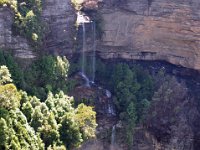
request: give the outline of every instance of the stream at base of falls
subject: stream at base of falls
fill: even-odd
[[[116,125],[113,125],[112,129],[111,138],[111,145],[115,145],[115,141],[116,131]]]

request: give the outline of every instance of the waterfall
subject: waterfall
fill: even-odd
[[[86,87],[90,87],[90,82],[88,77],[82,72],[80,72],[80,76],[85,80],[85,85]]]
[[[93,49],[92,64],[92,81],[94,84],[95,78],[96,64],[96,26],[95,22],[92,23],[93,33]]]
[[[77,19],[82,26],[82,54],[81,58],[82,56],[81,72],[80,74],[85,81],[86,82],[86,86],[90,86],[90,83],[94,83],[95,79],[96,63],[96,26],[95,22],[86,22],[83,18],[85,17],[81,17],[80,13],[78,19]],[[91,29],[92,33],[92,53],[91,58],[93,59],[89,60],[86,60],[86,58],[87,58],[85,53],[87,49],[86,36],[86,24],[84,23],[90,23],[91,25],[92,31]],[[89,75],[87,74],[88,72],[86,68],[85,68],[87,63],[89,63],[86,61],[89,61],[91,65],[89,66],[91,70],[90,72],[89,70]],[[82,21],[84,22],[81,22]]]
[[[80,25],[84,23],[90,23],[91,21],[89,17],[87,16],[82,12],[78,11],[77,14],[77,18],[76,22],[79,26]]]
[[[82,23],[83,34],[81,35],[83,35],[83,39],[82,52],[82,74],[86,75],[85,74],[85,57],[86,43],[86,36],[85,23]]]
[[[116,115],[115,111],[113,107],[113,104],[110,99],[108,102],[107,108],[107,112],[109,116],[116,116]]]
[[[111,99],[112,95],[110,91],[106,89],[106,95],[109,99],[110,97]]]
[[[93,38],[92,43],[93,41],[92,50],[92,54],[91,67],[91,71],[89,76],[91,79],[88,78],[87,75],[85,68],[86,62],[87,61],[86,58],[85,52],[87,48],[86,39],[86,29],[85,24],[86,23],[82,22],[82,43],[83,41],[82,46],[82,67],[81,74],[80,74],[86,82],[86,86],[90,86],[90,83],[94,83],[95,79],[96,63],[96,25],[94,21],[92,24],[92,40]]]
[[[114,146],[115,145],[115,141],[116,131],[116,125],[113,125],[112,129],[111,140],[111,146]]]
[[[111,115],[115,115],[112,105],[109,103],[108,106],[108,114]]]
[[[85,81],[85,83],[86,81],[85,86],[90,87],[90,83],[89,85],[90,82],[87,76],[86,77],[85,67],[85,63],[86,59],[85,55],[86,47],[86,33],[85,24],[83,21],[82,26],[83,34],[81,35],[83,35],[82,39],[83,37],[82,51],[82,69],[80,74]]]
[[[109,116],[116,116],[115,111],[113,105],[113,103],[111,99],[112,95],[110,91],[106,89],[105,92],[105,94],[108,99],[107,107],[107,111],[105,112],[107,112]]]

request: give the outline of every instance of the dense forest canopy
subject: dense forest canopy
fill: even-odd
[[[0,122],[1,126],[0,133],[0,149],[14,149],[18,150],[25,149],[58,149],[69,149],[80,146],[81,143],[89,138],[95,137],[96,119],[96,114],[91,106],[87,106],[81,103],[76,109],[73,105],[74,101],[73,97],[66,96],[61,90],[58,94],[53,94],[49,92],[45,101],[41,103],[41,100],[34,96],[28,96],[25,91],[18,90],[12,82],[11,75],[9,71],[6,66],[1,66],[0,71]]]

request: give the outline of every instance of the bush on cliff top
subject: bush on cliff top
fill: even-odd
[[[40,19],[40,15],[42,8],[41,4],[41,0],[34,0],[30,1],[20,0],[0,0],[0,5],[5,5],[10,7],[14,10],[15,14],[15,20],[13,26],[13,33],[19,35],[20,35],[26,38],[31,42],[33,46],[37,46],[41,41],[43,35],[43,31],[44,29],[41,23]]]

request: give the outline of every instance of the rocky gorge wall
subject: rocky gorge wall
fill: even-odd
[[[41,48],[39,50],[47,51],[56,54],[62,54],[71,53],[74,47],[74,40],[76,27],[75,26],[76,17],[76,13],[71,3],[71,0],[43,0],[42,3],[43,9],[42,7],[42,12],[41,19],[44,25],[45,31],[45,36],[43,40],[43,44]],[[29,42],[24,38],[20,36],[17,36],[12,33],[12,25],[14,21],[14,17],[15,15],[14,13],[9,7],[5,6],[0,6],[0,48],[7,50],[7,49],[12,50],[13,53],[14,51],[15,56],[21,58],[29,58],[27,59],[35,58],[36,56],[32,47],[31,47]]]
[[[141,1],[133,0],[84,0],[83,6],[86,8],[92,9],[93,5],[95,10],[97,9],[97,3],[101,3],[98,9],[98,13],[102,16],[102,25],[103,35],[102,39],[98,44],[97,50],[100,57],[107,59],[114,58],[118,58],[138,60],[164,60],[173,64],[182,66],[193,69],[200,70],[200,2],[196,0],[191,1],[187,0],[182,1],[180,0],[139,0]],[[76,13],[72,5],[70,0],[62,0],[58,1],[54,0],[42,0],[43,4],[42,19],[45,23],[46,31],[45,37],[43,41],[43,50],[56,54],[72,54],[74,49],[76,30],[75,24],[76,20]],[[11,29],[14,14],[7,8],[1,7],[0,10],[0,47],[15,50],[17,56],[29,58],[33,56],[31,48],[25,38],[13,36]]]
[[[103,6],[100,12],[103,18],[103,27],[104,35],[101,43],[100,43],[98,48],[100,56],[106,59],[113,58],[118,58],[142,60],[164,60],[173,64],[179,65],[190,68],[200,70],[200,1],[196,0],[189,1],[189,0],[139,0],[110,0],[104,2]]]
[[[26,39],[19,36],[14,36],[12,32],[12,26],[14,19],[14,13],[10,8],[4,7],[0,7],[0,48],[5,49],[7,49],[12,50],[12,51],[16,57],[23,59],[31,59],[36,57],[36,55],[32,50],[32,49],[29,45],[27,40]]]
[[[74,47],[74,39],[76,35],[76,29],[75,25],[76,19],[76,13],[71,3],[71,0],[43,0],[43,2],[42,20],[46,23],[47,31],[44,41],[44,49],[47,51],[54,52],[52,53],[60,54],[71,53]]]

